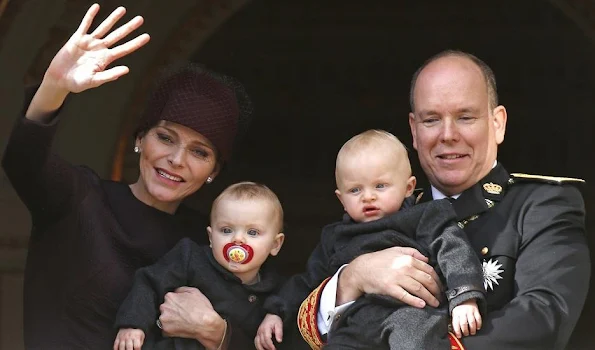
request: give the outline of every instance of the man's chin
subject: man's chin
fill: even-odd
[[[468,181],[464,181],[469,179],[462,176],[456,176],[458,177],[438,178],[436,182],[431,184],[437,187],[444,195],[454,195],[459,194],[469,187],[471,186],[467,186]]]

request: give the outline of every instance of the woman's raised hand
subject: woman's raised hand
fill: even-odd
[[[102,85],[107,82],[115,80],[129,72],[128,66],[116,66],[106,69],[112,62],[133,52],[146,44],[150,39],[149,34],[142,34],[124,43],[114,46],[120,41],[142,25],[144,20],[141,16],[137,16],[116,29],[112,30],[117,21],[121,19],[126,12],[125,7],[117,7],[93,32],[88,33],[93,21],[99,10],[99,4],[93,4],[88,10],[76,31],[54,57],[44,76],[44,83],[66,92],[79,92]]]

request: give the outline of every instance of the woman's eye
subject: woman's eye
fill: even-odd
[[[191,152],[196,156],[202,158],[208,158],[209,155],[210,154],[202,149],[198,148],[197,149],[193,149]]]
[[[157,136],[159,140],[167,143],[172,143],[172,139],[166,134],[161,133],[157,133]]]

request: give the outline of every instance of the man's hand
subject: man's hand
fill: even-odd
[[[159,318],[162,325],[163,335],[170,337],[178,337],[196,339],[208,349],[213,348],[217,348],[223,339],[225,331],[225,321],[215,312],[211,303],[198,289],[187,287],[180,287],[173,292],[167,293],[164,299],[164,303],[160,305],[160,310],[161,314]]]
[[[120,329],[117,335],[114,343],[113,350],[140,350],[144,342],[145,337],[145,333],[139,329],[128,328],[126,329]]]
[[[464,302],[454,308],[452,312],[452,326],[455,334],[459,340],[462,336],[475,335],[477,331],[481,329],[482,323],[482,319],[475,298]]]
[[[427,304],[434,307],[438,307],[441,293],[441,286],[438,276],[432,267],[427,264],[428,258],[424,256],[415,249],[406,247],[392,247],[380,251],[362,255],[352,261],[341,273],[338,284],[337,293],[337,306],[355,300],[365,293],[380,294],[390,296],[414,307],[423,308]]]
[[[283,338],[283,324],[282,320],[279,316],[272,314],[267,314],[259,327],[258,331],[254,341],[255,346],[257,350],[275,350],[275,347],[272,341],[272,336],[274,335],[277,342],[282,342]]]

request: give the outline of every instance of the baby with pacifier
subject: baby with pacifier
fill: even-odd
[[[183,239],[168,253],[155,264],[139,269],[136,273],[132,289],[118,311],[115,325],[119,330],[113,349],[134,349],[140,348],[163,349],[204,349],[201,344],[193,339],[167,337],[163,333],[159,319],[159,307],[170,292],[182,286],[196,287],[209,299],[215,311],[235,325],[242,325],[240,331],[244,332],[249,340],[253,338],[266,313],[261,305],[267,296],[277,291],[283,281],[265,262],[269,256],[277,255],[284,241],[283,224],[283,209],[277,196],[266,186],[251,182],[242,182],[227,187],[213,202],[210,218],[210,225],[207,229],[210,246],[199,246],[189,238]],[[250,348],[254,344],[245,344]]]

